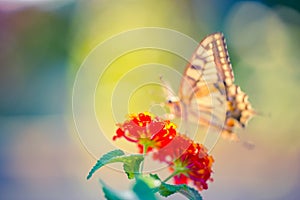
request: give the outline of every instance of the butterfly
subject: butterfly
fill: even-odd
[[[224,137],[228,137],[233,140],[237,139],[235,132],[235,128],[240,127],[245,127],[247,123],[255,113],[255,112],[248,100],[248,95],[242,91],[240,87],[234,83],[234,75],[230,61],[225,39],[223,34],[219,32],[207,36],[202,40],[192,56],[184,71],[179,90],[178,96],[175,96],[168,92],[168,100],[167,104],[170,109],[172,118],[176,117],[180,117],[185,121],[193,120],[202,125],[218,130]]]

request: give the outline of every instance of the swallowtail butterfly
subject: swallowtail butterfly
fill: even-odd
[[[205,125],[214,128],[222,133],[222,136],[228,136],[232,139],[238,139],[233,130],[237,127],[245,127],[250,118],[255,114],[248,99],[248,95],[243,92],[234,82],[234,76],[231,65],[226,44],[225,39],[222,33],[214,33],[204,38],[200,43],[186,67],[181,82],[178,96],[168,94],[168,105],[170,109],[172,117],[180,117],[184,120],[197,120],[201,125]]]

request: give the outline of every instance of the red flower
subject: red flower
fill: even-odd
[[[116,134],[113,138],[113,140],[123,137],[130,142],[138,143],[139,151],[142,154],[146,148],[147,153],[153,149],[153,148],[158,149],[162,148],[168,144],[176,135],[175,125],[169,121],[158,118],[159,117],[153,118],[149,113],[140,113],[137,115],[130,115],[128,120],[122,124],[118,124],[119,128],[117,129]]]
[[[153,155],[155,160],[157,159],[163,162],[170,164],[170,168],[174,176],[174,180],[175,184],[187,184],[190,180],[199,190],[208,189],[207,181],[212,181],[211,175],[212,171],[212,165],[214,161],[212,156],[208,155],[207,151],[203,145],[195,143],[188,138],[182,135],[177,135],[170,144]]]
[[[124,137],[127,141],[137,143],[140,153],[148,152],[154,149],[153,158],[162,162],[164,162],[170,165],[170,169],[173,173],[171,177],[174,177],[175,184],[188,184],[191,180],[195,186],[200,190],[206,189],[208,188],[207,183],[211,179],[212,165],[214,161],[212,156],[208,155],[207,151],[203,145],[195,143],[187,137],[176,133],[176,126],[168,120],[164,120],[157,117],[153,118],[149,113],[140,113],[137,115],[130,115],[128,120],[127,120],[122,124],[118,124],[118,128],[114,137],[113,135],[113,140]]]

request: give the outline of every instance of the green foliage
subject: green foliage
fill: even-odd
[[[132,155],[124,155],[124,152],[120,150],[115,150],[106,154],[99,159],[93,168],[92,168],[87,177],[87,179],[91,178],[92,175],[99,169],[105,165],[110,163],[114,163],[119,162],[123,163],[123,168],[129,179],[133,179],[134,178],[137,173],[138,175],[139,168],[141,163],[144,159],[143,155],[138,154]]]
[[[175,193],[180,193],[186,197],[190,200],[202,200],[202,198],[199,192],[196,190],[190,187],[185,184],[177,185],[173,185],[167,184],[163,182],[162,182],[160,187],[159,188],[159,192],[162,196],[167,197]]]
[[[157,174],[143,175],[140,174],[139,171],[140,166],[144,159],[143,155],[139,154],[127,155],[121,150],[114,150],[102,156],[97,162],[88,174],[87,179],[91,178],[92,175],[99,169],[107,164],[119,162],[123,163],[123,168],[129,179],[136,178],[136,181],[131,190],[127,192],[114,190],[107,186],[101,181],[103,191],[106,199],[111,200],[131,199],[152,200],[156,200],[155,193],[158,192],[161,196],[167,197],[173,194],[178,193],[184,195],[187,199],[194,200],[202,200],[200,193],[196,190],[184,184],[180,185],[173,185],[162,182]]]
[[[156,199],[153,191],[148,185],[142,178],[138,178],[134,186],[133,185],[133,190],[137,196],[139,198],[137,199],[146,200],[154,200]]]
[[[165,184],[163,183],[159,188],[159,192],[162,196],[167,197],[175,193],[184,188],[185,185],[175,185]]]
[[[186,197],[190,200],[202,200],[202,198],[199,192],[196,190],[190,187],[185,184],[177,185],[173,185],[162,182],[160,179],[157,174],[150,174],[150,177],[156,180],[157,180],[161,181],[161,182],[159,187],[155,189],[157,190],[162,196],[167,197],[171,195],[176,193],[180,193]]]
[[[130,155],[128,156],[123,156],[121,159],[123,163],[124,163],[123,168],[127,175],[129,179],[133,179],[138,172],[140,167],[141,162],[145,159],[144,158],[142,155]]]
[[[102,189],[104,193],[106,199],[111,200],[121,200],[125,199],[142,200],[156,200],[156,198],[153,192],[153,191],[143,179],[144,178],[137,178],[136,183],[133,185],[132,190],[126,191],[118,191],[111,188],[107,186],[104,182],[100,180],[100,182],[102,185]]]
[[[122,193],[120,193],[114,190],[107,186],[101,181],[100,182],[102,185],[102,189],[106,199],[109,200],[120,200],[124,199],[122,197]]]
[[[124,155],[124,152],[120,150],[114,150],[110,152],[109,152],[101,157],[97,162],[93,168],[92,168],[87,177],[87,179],[91,178],[92,175],[99,169],[105,165],[112,162],[111,161],[111,160],[116,157]]]

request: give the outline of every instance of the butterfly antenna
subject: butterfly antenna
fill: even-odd
[[[164,80],[162,75],[160,75],[160,81],[162,82],[162,86],[163,85],[165,90],[164,90],[167,97],[174,96],[174,93],[170,85],[167,81]]]
[[[251,112],[253,115],[254,117],[254,115],[257,116],[271,118],[271,116],[272,116],[270,112],[269,113],[265,113],[260,111],[254,110],[251,111]]]
[[[160,80],[165,87],[169,88],[167,82],[163,79],[163,75],[161,75],[159,76]]]

